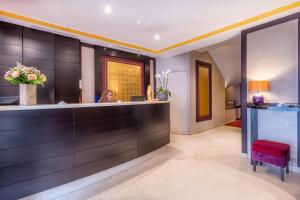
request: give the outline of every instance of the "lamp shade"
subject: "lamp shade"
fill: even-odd
[[[251,91],[259,92],[264,91],[269,91],[269,81],[249,81],[249,86],[248,90]]]

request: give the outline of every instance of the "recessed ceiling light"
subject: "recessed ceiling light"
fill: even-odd
[[[110,14],[112,11],[111,6],[107,5],[106,5],[104,9],[104,10],[106,14]]]
[[[155,40],[159,40],[160,39],[160,35],[157,34],[154,36]]]
[[[137,24],[141,24],[142,23],[141,20],[137,20]]]

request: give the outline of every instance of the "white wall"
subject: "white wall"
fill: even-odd
[[[81,49],[81,53],[82,65],[81,63],[82,79],[81,83],[82,91],[82,102],[85,103],[93,103],[95,98],[95,83],[94,60],[94,50],[93,48],[83,47],[82,45]]]
[[[194,134],[212,128],[223,125],[225,122],[225,86],[224,79],[213,59],[207,51],[202,53],[194,51],[189,53],[178,56],[165,58],[157,58],[157,72],[168,69],[172,70],[169,83],[169,89],[172,93],[171,102],[171,132],[179,134]],[[212,64],[212,120],[209,120],[201,122],[196,122],[196,83],[195,79],[196,60],[207,62]]]
[[[170,105],[171,133],[182,134],[188,134],[188,103],[189,83],[188,79],[189,69],[189,54],[184,54],[182,55],[173,57],[163,58],[158,58],[156,61],[156,71],[157,73],[167,69],[171,69],[172,71],[171,75],[169,79],[169,85],[168,89],[171,91],[172,95],[170,99],[171,101]],[[157,87],[160,85],[157,81]]]
[[[190,61],[190,105],[189,132],[193,134],[209,129],[223,125],[224,125],[225,121],[225,84],[224,79],[218,67],[211,56],[207,51],[202,53],[194,51],[195,52],[191,52]],[[212,119],[200,122],[196,122],[196,64],[194,63],[198,60],[212,64]]]
[[[228,100],[234,100],[236,101],[236,105],[241,105],[240,98],[240,84],[236,84],[238,85],[233,85],[229,87],[228,86],[225,90],[225,99]]]
[[[294,20],[248,34],[247,39],[247,76],[248,80],[269,80],[271,87],[269,92],[264,93],[265,99],[267,102],[278,103],[294,103],[298,102],[298,35],[298,22]],[[248,101],[251,101],[252,94],[249,91],[248,96]]]

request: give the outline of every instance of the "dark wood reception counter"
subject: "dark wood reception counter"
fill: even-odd
[[[77,180],[113,167],[139,157],[157,149],[169,143],[170,139],[170,106],[168,102],[139,102],[133,103],[89,104],[43,105],[23,107],[15,106],[0,107],[0,199],[17,199]]]

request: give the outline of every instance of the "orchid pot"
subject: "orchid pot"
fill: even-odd
[[[171,93],[168,89],[168,80],[171,73],[171,70],[169,69],[166,71],[162,71],[162,72],[155,75],[156,79],[158,79],[159,83],[159,86],[156,92],[156,96],[159,101],[168,101],[168,97],[170,96],[171,98]]]
[[[168,101],[169,94],[166,92],[157,92],[156,96],[159,101]]]

